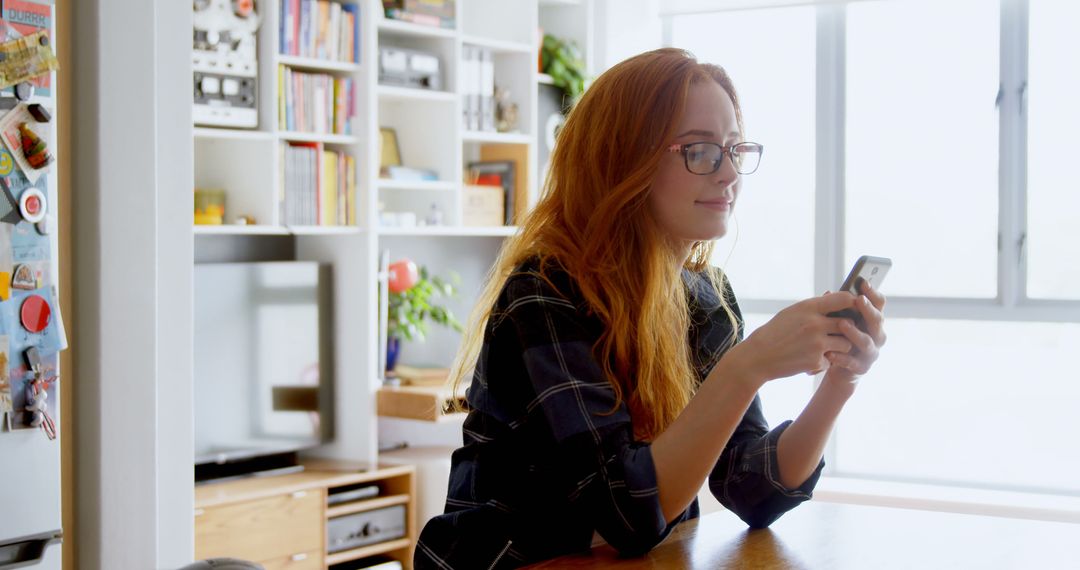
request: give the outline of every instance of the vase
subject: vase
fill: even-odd
[[[392,336],[387,338],[386,370],[387,373],[391,372],[395,367],[400,353],[401,343],[400,338]]]

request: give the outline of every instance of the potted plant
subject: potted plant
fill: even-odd
[[[549,34],[545,34],[542,41],[541,54],[541,66],[543,73],[550,75],[555,86],[560,87],[564,93],[562,106],[564,114],[575,104],[584,91],[586,76],[585,64],[578,48],[574,43],[558,38]]]
[[[409,259],[403,259],[389,265],[388,287],[389,293],[387,338],[387,371],[393,370],[398,359],[402,339],[412,341],[424,341],[428,332],[428,320],[460,332],[463,327],[450,310],[436,302],[439,298],[456,296],[459,278],[454,275],[448,280],[430,274],[426,267],[417,265]]]

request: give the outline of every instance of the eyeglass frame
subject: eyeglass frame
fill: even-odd
[[[749,175],[755,173],[760,166],[760,155],[763,155],[763,145],[756,143],[746,141],[724,146],[717,143],[706,141],[699,141],[690,143],[676,143],[669,145],[666,149],[667,152],[677,152],[682,154],[684,158],[684,165],[689,173],[702,176],[710,175],[719,170],[722,166],[724,157],[728,157],[736,171],[740,175]],[[689,164],[689,159],[687,151],[691,146],[705,144],[719,147],[721,151],[720,159],[716,162],[716,166],[710,172],[702,173],[697,173],[690,169]],[[758,165],[748,173],[739,172],[739,167],[734,162],[734,154],[732,151],[736,146],[751,145],[757,147],[757,151],[759,155]]]

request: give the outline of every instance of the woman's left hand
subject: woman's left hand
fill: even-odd
[[[849,319],[843,319],[841,331],[854,347],[847,353],[829,352],[825,354],[831,365],[825,375],[823,383],[840,382],[855,383],[860,376],[868,372],[878,357],[880,349],[886,342],[886,334],[884,328],[884,309],[886,301],[885,296],[874,289],[864,280],[860,291],[864,294],[859,296],[855,305],[867,327],[862,331]]]

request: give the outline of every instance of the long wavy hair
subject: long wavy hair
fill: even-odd
[[[481,293],[449,376],[455,392],[475,367],[488,321],[504,284],[519,264],[534,257],[540,260],[541,274],[554,265],[566,271],[575,281],[590,311],[605,325],[592,351],[616,395],[616,407],[626,401],[637,438],[650,441],[663,432],[687,405],[700,380],[694,370],[689,343],[689,298],[679,269],[683,267],[706,275],[735,331],[737,320],[722,292],[724,277],[720,269],[710,266],[713,241],[695,242],[688,258],[683,258],[660,230],[650,211],[648,197],[667,142],[674,138],[692,85],[714,80],[733,100],[740,133],[744,126],[737,96],[728,74],[719,66],[699,62],[687,51],[666,47],[624,60],[599,76],[573,108],[558,136],[541,198],[521,225],[520,232],[505,243]]]

